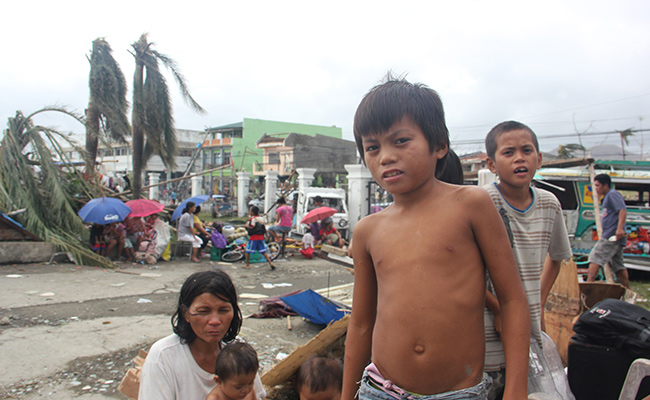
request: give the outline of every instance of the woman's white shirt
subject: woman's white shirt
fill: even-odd
[[[179,336],[172,334],[156,342],[151,348],[143,366],[140,379],[139,400],[205,400],[208,394],[215,387],[214,375],[202,369],[196,362],[187,344],[182,344]],[[262,400],[266,395],[258,373],[256,377],[254,387],[257,398]]]

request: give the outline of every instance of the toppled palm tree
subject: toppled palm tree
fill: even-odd
[[[21,111],[17,111],[15,117],[8,119],[8,126],[0,143],[0,209],[6,211],[26,209],[19,219],[26,229],[48,242],[52,242],[60,249],[72,254],[76,263],[106,266],[114,266],[111,261],[92,252],[84,240],[87,232],[77,214],[78,204],[76,197],[92,198],[97,196],[73,166],[60,145],[59,140],[83,153],[68,136],[54,129],[34,124],[32,119],[35,115],[47,112],[59,112],[67,115],[84,124],[83,118],[60,107],[48,107],[25,116]]]
[[[578,144],[569,144],[565,145],[559,145],[558,148],[557,152],[559,157],[562,158],[573,158],[576,151],[582,151],[584,155],[586,151],[586,150],[582,145]]]
[[[629,145],[629,137],[634,135],[633,131],[632,133],[632,128],[628,128],[628,129],[621,131],[616,131],[619,133],[621,142],[622,154],[623,160],[626,160],[625,145]]]
[[[113,57],[110,45],[102,37],[93,41],[92,50],[88,59],[90,64],[89,85],[90,89],[88,107],[86,111],[86,173],[93,177],[98,145],[99,140],[125,143],[127,138],[131,133],[127,115],[129,103],[126,99],[127,86],[125,78],[119,66]]]
[[[174,60],[152,48],[153,43],[148,43],[146,32],[137,41],[132,44],[136,65],[134,76],[132,120],[133,154],[133,178],[132,182],[133,198],[139,198],[141,194],[142,180],[142,173],[148,159],[154,154],[160,156],[167,169],[171,172],[175,167],[175,157],[177,153],[177,142],[172,111],[172,105],[166,81],[159,68],[159,61],[171,72],[179,87],[186,103],[197,112],[206,113],[203,109],[190,95],[187,85]]]

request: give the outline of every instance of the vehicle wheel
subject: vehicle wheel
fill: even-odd
[[[274,241],[270,241],[272,242],[267,243],[268,255],[271,260],[276,260],[278,257],[280,253],[280,244]]]
[[[242,251],[238,250],[232,250],[222,254],[221,258],[223,261],[230,262],[235,262],[240,260],[244,258],[244,255]]]

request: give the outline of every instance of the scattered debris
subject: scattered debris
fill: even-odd
[[[42,297],[54,297],[55,295],[55,293],[51,292],[46,292],[39,295]]]
[[[141,299],[138,299],[137,303],[152,303],[152,301],[148,299],[143,298],[139,298]]]
[[[127,283],[123,282],[119,282],[121,283],[114,283],[109,286],[116,287],[121,287],[125,285]]]
[[[9,274],[11,275],[6,275],[7,278],[21,278],[25,277],[23,275],[15,274]]]

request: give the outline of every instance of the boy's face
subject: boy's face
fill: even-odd
[[[247,374],[234,375],[224,381],[215,376],[215,380],[221,387],[222,392],[229,400],[242,400],[253,390],[256,373],[252,372]]]
[[[495,173],[499,176],[500,184],[515,187],[528,187],[536,172],[541,167],[542,161],[542,155],[537,151],[530,132],[523,130],[514,130],[500,134],[496,139],[497,144],[494,159],[487,157],[487,165],[491,172]]]
[[[300,389],[299,394],[300,400],[340,400],[341,396],[341,392],[335,388],[328,388],[327,390],[318,392],[311,392],[306,384]]]
[[[609,190],[609,186],[605,184],[603,184],[596,180],[595,182],[594,180],[594,190],[597,195],[602,195],[607,194],[607,193]]]
[[[387,132],[362,138],[365,161],[374,179],[386,190],[392,194],[406,194],[421,187],[427,182],[432,181],[435,177],[435,169],[437,161],[447,153],[447,148],[437,149],[432,153],[428,142],[419,126],[408,116],[404,116],[401,121],[396,122]]]

